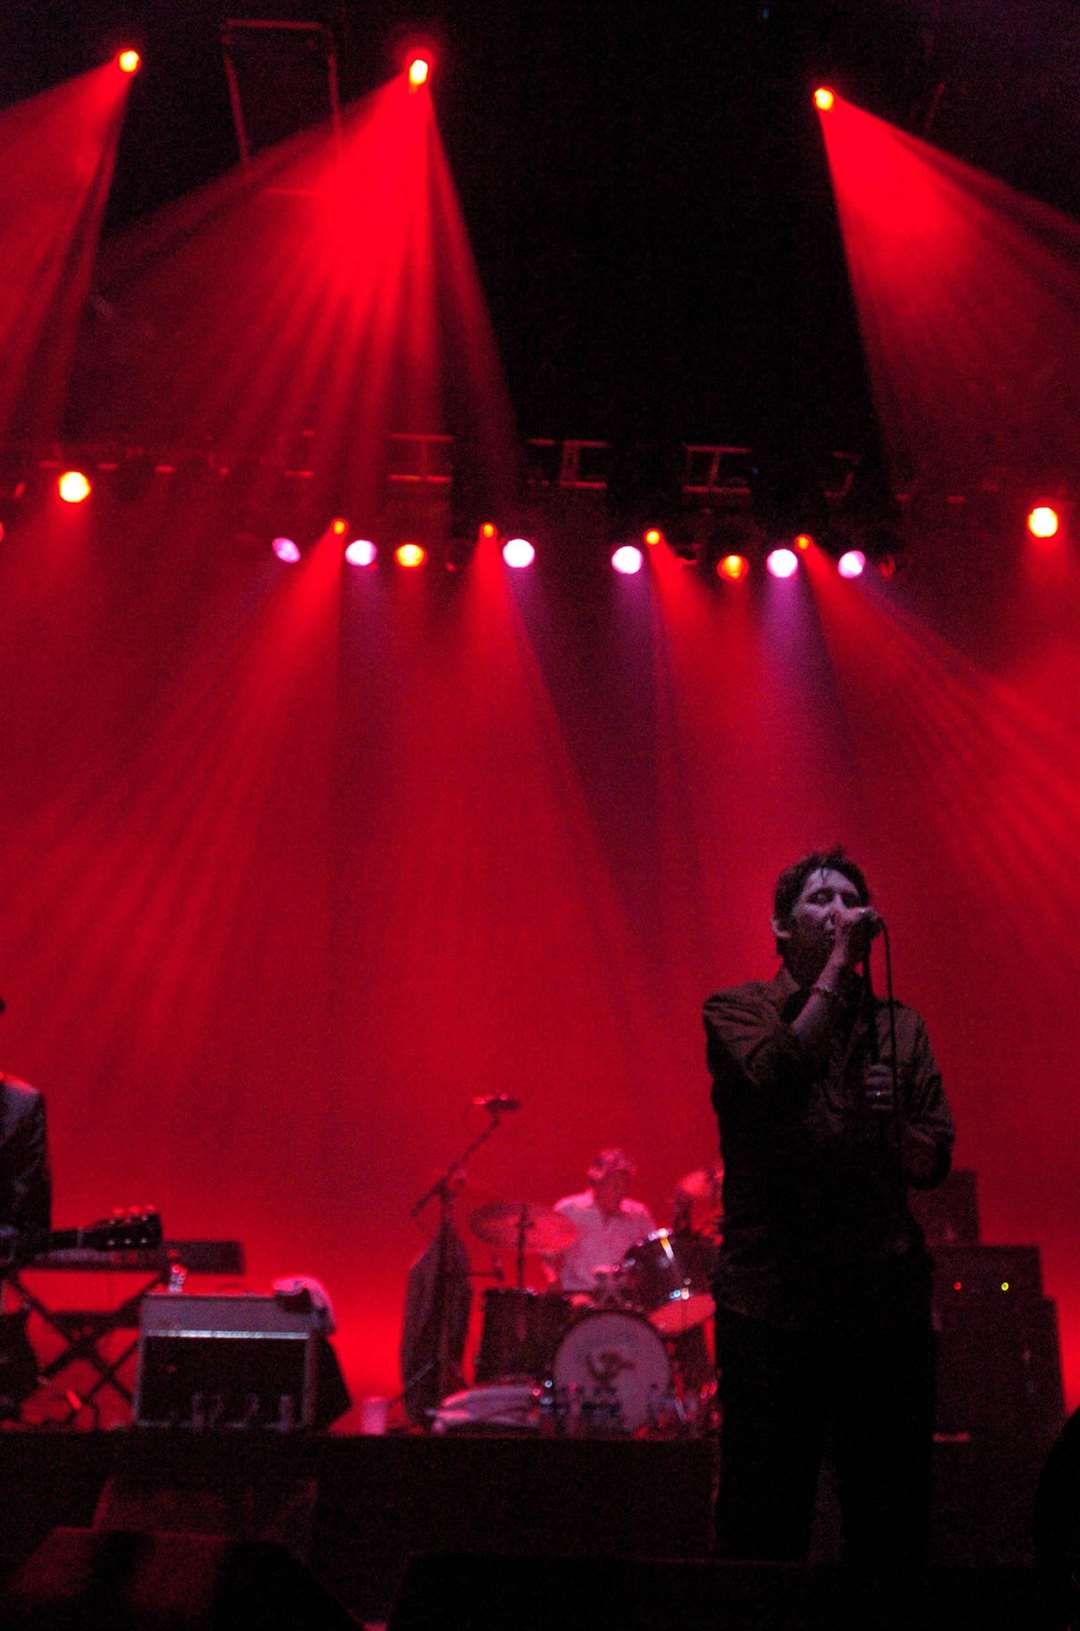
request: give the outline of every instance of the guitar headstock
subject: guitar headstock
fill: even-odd
[[[79,1245],[96,1250],[112,1251],[154,1248],[162,1243],[163,1234],[160,1214],[153,1210],[133,1209],[119,1210],[79,1231]]]

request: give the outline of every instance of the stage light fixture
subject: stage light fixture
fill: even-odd
[[[332,519],[330,523],[330,532],[337,537],[342,537],[348,532],[348,521],[344,517],[338,516]]]
[[[116,59],[117,66],[124,74],[133,75],[138,71],[141,65],[141,57],[139,52],[131,47],[120,51]]]
[[[1061,522],[1060,512],[1052,505],[1042,503],[1032,507],[1028,513],[1026,523],[1028,532],[1032,537],[1042,540],[1047,540],[1057,536],[1060,530]]]
[[[788,579],[798,571],[799,563],[797,554],[789,548],[785,547],[771,549],[766,558],[766,566],[771,575],[779,579]]]
[[[623,545],[615,549],[611,557],[611,564],[615,571],[623,575],[633,575],[639,573],[644,563],[644,558],[640,549],[633,545]]]
[[[410,59],[408,70],[408,81],[412,89],[418,89],[428,82],[431,70],[431,62],[427,56],[419,54]]]
[[[72,469],[63,472],[58,478],[57,489],[60,499],[70,505],[80,504],[88,498],[92,491],[92,483],[85,473],[80,470]]]
[[[514,537],[507,540],[502,550],[502,557],[507,566],[516,569],[522,569],[531,566],[535,559],[535,548],[528,540],[522,537]]]
[[[491,521],[487,521],[480,524],[478,531],[478,541],[492,541],[497,539],[499,530],[497,524]]]
[[[866,563],[866,556],[861,550],[851,549],[844,552],[839,558],[837,565],[837,569],[840,576],[846,579],[852,579],[861,576],[865,569]]]
[[[271,541],[271,549],[278,560],[286,564],[297,564],[301,558],[301,552],[299,547],[293,539],[284,535],[278,535]]]
[[[345,560],[351,565],[362,567],[369,567],[375,564],[378,552],[377,547],[373,541],[361,538],[357,538],[352,540],[346,548],[344,554]]]
[[[831,110],[835,104],[835,93],[828,86],[819,86],[813,93],[814,102],[819,111],[825,112]]]
[[[399,545],[395,551],[395,558],[399,565],[406,569],[415,569],[421,567],[427,559],[427,552],[422,546],[409,540]]]
[[[730,553],[723,556],[716,564],[716,574],[727,581],[735,582],[740,581],[747,576],[750,569],[750,563],[746,557],[737,553]]]
[[[812,547],[815,541],[812,535],[805,532],[800,532],[795,537],[793,541],[796,548],[801,551],[805,551]]]
[[[656,527],[648,527],[643,534],[643,541],[647,547],[654,547],[660,544],[664,541],[664,534],[662,530]]]

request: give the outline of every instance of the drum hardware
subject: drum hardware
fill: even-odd
[[[568,1298],[556,1292],[537,1292],[517,1287],[500,1287],[485,1290],[482,1333],[475,1366],[475,1381],[483,1383],[526,1377],[539,1384],[549,1373],[558,1342],[574,1314]]]
[[[524,1290],[524,1260],[527,1253],[555,1253],[566,1250],[577,1239],[577,1229],[568,1219],[552,1208],[534,1203],[493,1201],[475,1210],[469,1220],[473,1233],[491,1246],[515,1249],[517,1261],[517,1287]]]

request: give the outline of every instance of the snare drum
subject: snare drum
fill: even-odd
[[[554,1385],[581,1404],[583,1420],[594,1406],[613,1411],[615,1421],[608,1417],[606,1424],[632,1432],[650,1422],[650,1408],[654,1411],[671,1386],[671,1367],[663,1342],[646,1318],[626,1311],[596,1310],[581,1314],[562,1336],[555,1355],[553,1370]]]
[[[708,1319],[716,1309],[710,1286],[711,1253],[708,1241],[688,1230],[677,1234],[662,1228],[631,1247],[622,1261],[626,1279],[633,1290],[634,1299],[658,1331],[668,1336],[677,1336]]]
[[[548,1375],[559,1339],[574,1314],[568,1298],[556,1293],[541,1293],[510,1287],[497,1287],[485,1290],[482,1335],[474,1370],[476,1381],[485,1383],[515,1377],[529,1377],[539,1381]]]

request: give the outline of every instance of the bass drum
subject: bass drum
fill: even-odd
[[[650,1422],[650,1416],[671,1386],[671,1367],[663,1342],[646,1319],[637,1314],[613,1310],[599,1310],[583,1313],[564,1334],[554,1355],[553,1378],[556,1390],[565,1390],[574,1416],[579,1402],[586,1420],[592,1410],[605,1413],[610,1410],[618,1425],[630,1433]]]

